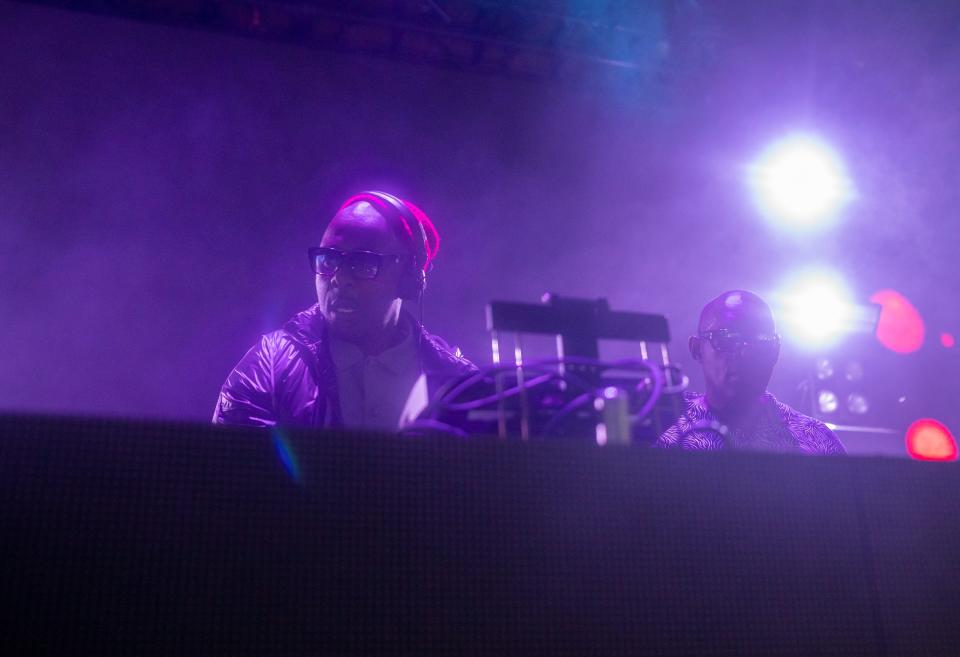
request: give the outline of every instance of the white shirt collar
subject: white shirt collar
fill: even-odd
[[[403,335],[400,341],[396,344],[375,355],[368,356],[356,344],[340,339],[331,336],[329,343],[331,357],[338,372],[348,370],[362,363],[365,357],[375,361],[390,373],[399,374],[407,370],[410,366],[411,357],[416,358],[417,343],[411,322],[400,321],[400,325]]]

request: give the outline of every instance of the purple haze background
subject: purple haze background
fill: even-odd
[[[828,264],[844,272],[863,300],[878,288],[895,287],[917,304],[927,321],[928,341],[920,355],[886,359],[878,376],[897,379],[920,401],[914,413],[937,416],[957,427],[958,351],[940,348],[937,337],[944,329],[960,335],[957,201],[960,145],[960,51],[958,11],[939,3],[886,2],[782,3],[733,2],[701,10],[693,27],[665,37],[656,71],[611,81],[607,75],[559,82],[515,80],[0,1],[0,306],[4,319],[4,365],[0,372],[0,410],[207,419],[226,373],[256,338],[315,300],[305,253],[343,198],[365,187],[385,188],[416,202],[434,219],[442,235],[441,252],[427,292],[426,324],[480,362],[490,361],[482,307],[491,299],[535,300],[544,292],[607,298],[615,308],[665,313],[672,323],[675,355],[700,385],[684,345],[703,302],[727,288],[742,287],[768,293],[795,265]],[[797,128],[811,128],[836,144],[846,159],[861,196],[835,231],[801,240],[779,233],[759,219],[742,185],[742,169],[767,141]],[[786,348],[773,390],[790,401],[804,357]]]

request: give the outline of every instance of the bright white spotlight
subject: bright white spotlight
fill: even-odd
[[[821,390],[818,396],[818,407],[821,413],[831,413],[836,411],[838,407],[838,398],[834,392],[827,390]]]
[[[748,170],[748,183],[759,209],[767,218],[792,228],[807,230],[822,227],[834,220],[845,205],[855,198],[855,191],[841,158],[823,141],[811,135],[794,134],[775,142],[766,149]]]
[[[801,346],[813,349],[820,349],[831,346],[847,334],[857,329],[861,308],[855,304],[845,283],[840,276],[827,270],[812,270],[798,273],[781,291],[772,298],[775,306],[776,319],[785,337]]]

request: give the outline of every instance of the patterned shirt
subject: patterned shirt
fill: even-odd
[[[726,427],[720,423],[709,409],[704,394],[685,393],[685,410],[675,423],[660,436],[656,443],[658,447],[672,447],[693,450],[712,450],[728,448],[756,450],[772,452],[814,454],[845,454],[846,450],[835,434],[822,422],[802,414],[780,402],[770,393],[763,394],[757,414],[747,426],[734,429]]]

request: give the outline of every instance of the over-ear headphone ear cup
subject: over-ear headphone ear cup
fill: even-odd
[[[426,287],[426,274],[422,269],[416,268],[408,268],[400,278],[399,293],[400,298],[408,300],[418,300]]]
[[[402,200],[386,192],[372,190],[361,193],[381,200],[385,207],[392,208],[395,220],[404,224],[409,232],[414,233],[410,236],[414,254],[414,264],[401,275],[398,287],[398,296],[403,299],[414,300],[419,300],[426,287],[426,272],[424,268],[428,266],[431,258],[427,241],[426,230],[421,222],[405,204]]]

